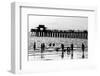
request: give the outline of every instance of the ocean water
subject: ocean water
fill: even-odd
[[[68,59],[66,60],[75,59],[82,59],[83,52],[82,51],[82,42],[85,46],[84,57],[86,60],[88,57],[88,40],[87,39],[83,39],[69,38],[56,38],[50,37],[52,38],[48,37],[31,37],[30,36],[29,41],[28,45],[29,43],[28,50],[28,57],[30,61],[46,60],[61,60],[61,59],[65,60]],[[70,46],[72,43],[74,47],[73,54],[73,58],[71,58],[71,51],[70,54],[67,54],[67,47],[71,47]],[[63,59],[61,56],[62,56],[61,45],[62,44],[64,44],[65,50]],[[43,53],[41,53],[41,43],[45,43],[45,49]],[[36,50],[33,49],[34,41],[36,44]],[[54,42],[55,46],[49,46],[50,42],[52,45]],[[60,48],[58,52],[54,49],[56,48]]]

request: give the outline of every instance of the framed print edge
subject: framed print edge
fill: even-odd
[[[35,11],[36,9],[42,9],[45,11],[44,9],[47,9],[48,11],[51,10],[52,11],[52,10],[56,10],[56,11],[66,11],[66,10],[69,10],[69,11],[80,11],[83,12],[83,11],[87,11],[88,12],[89,11],[89,12],[92,12],[93,18],[95,18],[96,16],[95,14],[96,14],[96,9],[95,8],[88,8],[87,6],[86,8],[81,8],[79,7],[78,9],[77,7],[71,7],[71,6],[68,6],[68,8],[56,8],[56,7],[54,8],[54,7],[43,7],[43,6],[38,7],[33,5],[33,4],[28,4],[28,3],[21,3],[19,2],[19,3],[18,2],[14,2],[11,4],[11,72],[13,72],[13,73],[23,73],[23,72],[28,72],[26,70],[23,69],[24,66],[26,66],[27,69],[27,66],[25,65],[23,66],[23,61],[24,61],[23,59],[24,59],[23,56],[25,55],[23,54],[23,50],[22,50],[23,48],[22,48],[23,47],[22,44],[23,44],[22,38],[23,39],[23,30],[22,29],[23,29],[23,26],[22,25],[24,24],[22,22],[23,20],[22,20],[23,13],[22,14],[23,10],[27,10],[31,8],[35,8]],[[88,61],[88,59],[87,60],[69,60],[67,64],[70,62],[73,63],[72,66],[69,64],[71,67],[68,67],[69,68],[75,67],[75,65],[73,65],[73,64],[76,64],[76,67],[80,67],[78,66],[79,63],[82,62],[85,64],[84,66],[87,66],[88,67],[89,65],[91,66],[90,64],[92,61],[90,60],[90,61],[88,65],[86,65]],[[92,32],[92,33],[94,32],[94,35],[95,35],[94,28],[93,28],[95,24],[95,21],[94,20],[96,19],[92,19],[92,21],[94,21],[94,23],[93,23],[94,25],[92,26],[92,28],[90,28],[90,24],[88,30],[89,30],[89,33],[90,35],[89,36],[91,36],[89,37],[90,40],[89,40],[89,44],[88,45],[90,45],[91,44],[91,40],[95,39],[95,37],[91,39],[90,39],[90,37],[92,37],[92,36],[90,32]],[[44,62],[38,63],[37,68],[38,68],[38,66],[39,64],[47,64],[48,65],[48,63],[53,63],[54,62],[54,64],[53,65],[56,65],[57,62],[54,61],[53,62],[49,62],[48,61],[44,63]],[[64,64],[65,62],[62,61],[58,61],[58,65],[57,66],[59,66],[60,64]],[[26,14],[30,14],[30,12],[31,10],[29,10],[29,12],[25,13],[25,16]],[[63,69],[63,68],[66,69],[66,68],[64,68],[64,66],[63,66],[62,67],[60,66],[59,68]],[[91,50],[91,46],[93,46],[92,44],[91,46],[89,47],[89,50]],[[42,70],[37,69],[38,72],[42,71]],[[45,67],[44,71],[46,71],[46,67]],[[54,15],[53,16],[57,14],[54,12]],[[83,64],[79,66],[82,66],[83,67]],[[26,8],[22,10],[22,8]],[[50,14],[52,15],[52,12]],[[52,70],[52,68],[49,67]],[[28,8],[26,9],[27,6]],[[57,15],[58,16],[60,13]],[[87,62],[85,63],[85,61]],[[34,72],[34,70],[32,72]],[[91,20],[88,20],[91,21]],[[95,59],[92,59],[95,60]],[[53,66],[51,65],[51,66]],[[66,14],[65,15],[66,15]],[[76,14],[77,15],[77,14]],[[83,15],[83,14],[82,15]],[[88,16],[87,16],[88,17]],[[26,28],[27,29],[27,28]],[[24,30],[25,31],[25,30]],[[89,52],[90,53],[90,52]],[[93,54],[93,53],[92,54]],[[91,56],[90,56],[91,57]],[[77,61],[77,62],[76,62]],[[79,63],[78,63],[79,62]],[[27,64],[27,63],[26,63]],[[41,65],[40,65],[41,66]],[[42,67],[43,68],[43,67]],[[39,71],[38,70],[39,70]],[[48,70],[49,71],[49,70]],[[30,71],[29,72],[30,72]]]
[[[20,54],[21,56],[20,50],[21,46],[19,45],[21,44],[20,41],[21,43],[20,38],[21,36],[20,29],[21,31],[20,27],[21,29],[20,24],[21,24],[20,21],[21,23],[20,19],[21,21],[20,17],[21,19],[20,14],[20,5],[18,3],[14,2],[12,3],[11,4],[11,72],[14,73],[20,73],[21,69],[21,61]]]

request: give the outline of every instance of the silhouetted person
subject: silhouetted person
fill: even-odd
[[[71,59],[73,59],[73,44],[71,44]]]
[[[33,49],[36,50],[36,42],[34,42]]]
[[[55,43],[53,43],[53,46],[55,46]]]
[[[82,42],[82,58],[85,58],[84,54],[85,46]]]
[[[45,51],[45,44],[43,42],[43,51]]]
[[[49,47],[51,47],[51,43],[50,42]]]
[[[43,53],[45,49],[45,44],[43,42],[41,45],[41,58],[43,58]]]
[[[59,48],[54,49],[56,50],[57,53],[59,50]]]
[[[63,60],[64,56],[64,44],[61,44],[62,53],[61,57]]]

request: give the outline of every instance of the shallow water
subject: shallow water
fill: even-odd
[[[74,43],[73,44],[74,46],[73,59],[82,59],[82,53],[83,55],[81,47],[82,45],[82,42],[85,46],[85,50],[84,55],[86,60],[88,57],[88,40],[86,39],[82,39],[68,38],[57,38],[43,37],[33,37],[29,38],[28,55],[30,61],[44,60],[48,60],[46,61],[51,60],[59,60],[63,59],[63,60],[67,59],[70,60],[71,58],[71,52],[68,56],[67,52],[68,51],[64,52],[64,58],[61,57],[62,52],[60,51],[56,52],[54,48],[58,47],[60,48],[61,46],[62,42],[63,43],[65,48],[63,49],[66,49],[66,47],[70,47],[70,44]],[[41,43],[45,43],[45,47],[46,47],[45,51],[41,54],[41,47],[40,49]],[[47,46],[51,43],[55,43],[55,46],[54,47],[52,46],[48,49],[46,49],[50,46]],[[35,41],[36,43],[36,50],[33,50],[33,45]],[[58,49],[60,50],[62,49]]]
[[[62,59],[61,54],[62,56],[62,52],[61,51],[57,52],[56,51],[50,52],[45,52],[41,54],[42,53],[38,52],[31,51],[29,54],[29,60],[33,61],[36,60],[61,60]],[[83,51],[77,50],[73,52],[73,59],[82,59],[82,52]],[[68,56],[67,52],[68,51],[64,52],[64,56],[63,60],[66,59],[71,59],[71,52]],[[88,52],[86,50],[84,53],[85,59],[88,58]]]

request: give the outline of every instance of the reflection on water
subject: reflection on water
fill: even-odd
[[[75,39],[71,38],[56,38],[44,37],[46,38],[40,37],[33,37],[29,38],[28,54],[28,60],[32,61],[43,60],[47,60],[45,61],[52,60],[59,60],[64,59],[62,60],[69,59],[87,59],[88,57],[88,47],[87,43],[88,45],[88,40],[86,39],[77,39],[73,38]],[[45,47],[44,49],[41,48],[41,44],[44,43]],[[73,51],[71,51],[71,44],[73,44]],[[84,51],[82,51],[82,44],[84,44]],[[62,50],[61,44],[64,44],[64,50],[63,48]],[[62,55],[63,53],[63,58],[62,59]],[[69,50],[68,48],[69,46]],[[61,51],[63,50],[63,52]],[[84,53],[84,57],[83,55]]]

